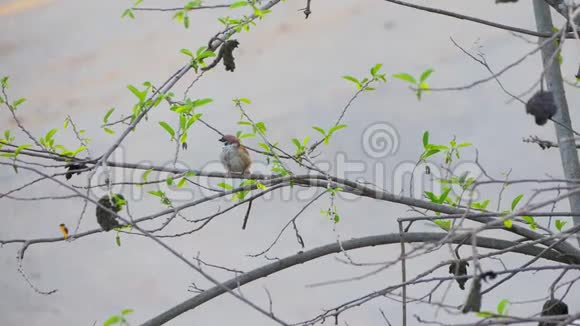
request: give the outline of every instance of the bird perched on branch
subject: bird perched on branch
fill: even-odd
[[[245,175],[250,173],[250,167],[252,163],[249,153],[245,147],[241,145],[240,141],[236,136],[230,135],[224,135],[219,141],[223,142],[224,146],[221,154],[220,155],[220,159],[226,170],[228,174],[236,174]]]
[[[115,194],[111,196],[105,195],[98,200],[99,205],[97,205],[96,210],[96,215],[98,223],[104,231],[108,231],[117,227],[120,226],[114,215],[102,207],[104,207],[116,213],[117,213],[121,210],[125,203],[124,197],[120,194]]]
[[[250,174],[250,167],[252,163],[249,153],[245,147],[240,142],[238,137],[231,135],[224,135],[219,141],[223,142],[224,146],[221,154],[220,155],[220,159],[226,170],[229,175],[235,174],[242,175],[246,175]],[[248,207],[243,222],[242,229],[246,228],[252,205],[252,199],[248,203]]]

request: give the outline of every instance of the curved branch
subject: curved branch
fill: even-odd
[[[190,310],[195,308],[213,299],[226,292],[226,288],[232,290],[238,287],[299,264],[314,260],[321,257],[338,252],[380,245],[400,243],[402,236],[398,233],[382,235],[363,237],[337,243],[333,243],[302,252],[296,254],[263,266],[238,276],[213,287],[192,298],[186,300],[142,324],[141,326],[154,326],[161,325]],[[447,233],[405,233],[402,240],[408,243],[440,241],[447,237]],[[479,247],[502,250],[513,246],[517,243],[508,241],[484,237],[477,237],[477,243]],[[538,256],[544,249],[532,246],[515,248],[513,252],[531,256]],[[548,251],[541,256],[545,259],[563,263],[569,263],[565,258],[553,251]],[[449,243],[458,243],[465,240],[462,238],[449,239]]]

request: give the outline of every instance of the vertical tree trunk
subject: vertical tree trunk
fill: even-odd
[[[545,78],[548,90],[553,93],[558,110],[553,119],[559,122],[563,125],[571,129],[571,121],[567,102],[565,94],[561,70],[556,58],[557,45],[556,42],[550,42],[541,49],[543,64],[545,71]],[[564,174],[567,179],[580,179],[580,165],[577,150],[575,144],[574,135],[571,130],[554,123]],[[538,32],[553,32],[553,26],[550,8],[544,0],[533,0],[534,13]],[[580,195],[569,196],[571,211],[576,212],[580,212]],[[573,217],[574,226],[580,224],[580,215]],[[580,247],[580,238],[577,239]],[[544,39],[539,39],[540,44]],[[550,58],[553,58],[553,62],[550,62]]]

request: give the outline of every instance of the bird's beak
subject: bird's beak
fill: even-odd
[[[221,142],[225,142],[226,140],[225,141],[224,137],[223,137],[218,140]]]

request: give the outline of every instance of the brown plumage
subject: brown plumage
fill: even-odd
[[[230,174],[250,174],[250,167],[252,163],[249,153],[245,147],[241,145],[240,141],[236,136],[230,135],[224,135],[219,141],[223,142],[224,146],[221,154],[220,159],[226,170]]]

